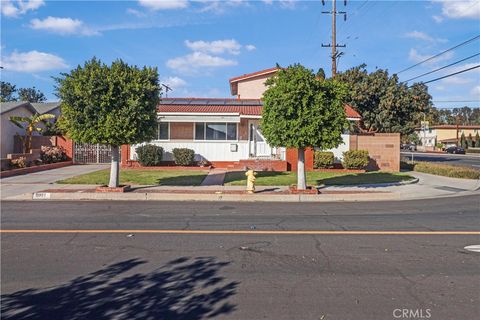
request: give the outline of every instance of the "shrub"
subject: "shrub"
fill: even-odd
[[[334,164],[334,156],[333,152],[315,151],[314,156],[314,168],[332,168]]]
[[[27,167],[26,157],[20,157],[16,159],[12,159],[10,162],[10,165],[11,167],[16,169],[17,168],[23,168]]]
[[[194,162],[194,150],[186,148],[174,148],[172,151],[174,159],[176,165],[184,166],[188,166],[193,164]]]
[[[454,166],[450,165],[442,164],[427,162],[416,162],[414,165],[414,171],[449,177],[457,178],[474,179],[480,179],[480,170],[475,169],[467,167]]]
[[[363,169],[367,166],[369,162],[369,158],[368,151],[366,150],[350,150],[352,151],[347,151],[343,153],[344,158],[342,163],[344,168],[349,169]]]
[[[42,146],[41,148],[40,157],[41,161],[46,164],[59,162],[68,160],[67,159],[66,153],[65,151],[62,147],[52,146]]]
[[[480,148],[470,148],[465,151],[468,153],[480,153]]]
[[[150,144],[145,144],[147,145],[140,146],[136,148],[136,151],[139,163],[143,166],[156,166],[160,165],[161,162],[163,157],[163,149],[162,147]]]

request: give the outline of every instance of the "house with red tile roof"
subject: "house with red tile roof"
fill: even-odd
[[[254,161],[258,164],[261,159],[266,169],[287,169],[285,165],[289,154],[285,148],[277,148],[269,146],[262,134],[260,124],[263,106],[261,98],[266,89],[265,82],[268,78],[275,75],[279,68],[272,68],[229,79],[231,94],[237,98],[162,98],[158,107],[158,127],[156,140],[149,142],[161,146],[164,150],[164,160],[168,163],[173,161],[172,150],[176,148],[188,148],[195,151],[195,161],[206,160],[218,167],[237,168],[248,166]],[[344,151],[350,150],[349,145],[350,141],[349,133],[345,132],[343,136],[344,143],[333,150],[337,161],[341,161]],[[137,145],[132,145],[122,152],[122,156],[129,164],[123,161],[124,165],[131,165],[137,159],[135,149]],[[345,111],[349,121],[359,121],[361,117],[351,106],[345,105]]]

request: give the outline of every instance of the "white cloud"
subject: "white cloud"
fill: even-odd
[[[245,48],[247,51],[251,51],[256,50],[256,47],[254,45],[248,44],[250,45],[246,45]]]
[[[471,19],[480,19],[480,1],[476,0],[462,0],[458,1],[446,0],[434,0],[434,2],[441,3],[442,7],[442,13],[444,17],[455,19],[460,19],[464,18]]]
[[[207,53],[220,54],[227,52],[231,54],[238,55],[242,46],[237,41],[233,39],[227,40],[218,40],[209,42],[207,41],[192,41],[186,40],[185,45],[193,51],[203,52]]]
[[[20,15],[24,14],[28,11],[32,11],[37,9],[41,6],[45,4],[43,0],[19,0],[15,1],[9,0],[1,0],[1,11],[4,16],[13,17],[17,17]]]
[[[246,6],[250,6],[249,1],[243,0],[197,0],[194,2],[200,3],[205,5],[198,11],[201,12],[212,12],[217,14],[221,14],[223,13],[228,9],[233,7]]]
[[[155,11],[160,10],[182,9],[188,7],[189,4],[187,0],[138,0],[139,4],[144,7]]]
[[[43,71],[61,69],[69,67],[64,60],[64,59],[60,57],[53,54],[41,52],[34,50],[27,52],[17,52],[15,51],[9,55],[2,58],[1,64],[6,71],[27,72],[38,72]]]
[[[478,99],[480,99],[480,85],[476,85],[478,86],[473,87],[470,92],[470,94]]]
[[[439,43],[443,43],[448,42],[448,40],[441,38],[435,38],[423,32],[417,31],[416,30],[414,31],[405,33],[405,37],[418,40],[421,40],[434,43],[439,42]]]
[[[99,32],[90,29],[85,26],[81,20],[69,18],[65,18],[53,17],[49,16],[43,20],[37,19],[31,20],[30,28],[38,30],[45,30],[49,32],[65,35],[69,34],[90,35],[95,35]]]
[[[425,60],[429,58],[434,55],[423,55],[419,53],[416,49],[412,48],[411,48],[409,52],[409,58],[411,61],[418,62]],[[430,64],[451,59],[453,56],[453,52],[450,51],[438,57],[427,62],[426,63],[426,64]]]
[[[177,89],[183,88],[183,87],[187,86],[187,82],[179,77],[173,76],[170,77],[164,78],[161,79],[161,83],[167,85],[174,90]]]
[[[237,61],[215,56],[210,55],[206,53],[200,52],[193,52],[193,53],[183,56],[171,59],[167,61],[166,66],[176,71],[183,73],[195,73],[201,68],[209,68],[230,66],[237,65]]]
[[[145,17],[146,15],[145,13],[135,9],[131,8],[127,8],[126,13],[127,11],[127,14],[133,15],[139,18]]]
[[[440,23],[445,19],[441,16],[437,15],[433,15],[432,17],[435,22],[438,23]]]

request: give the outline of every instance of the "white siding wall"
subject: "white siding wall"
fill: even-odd
[[[336,148],[328,150],[324,150],[326,151],[330,151],[334,153],[335,161],[336,162],[341,162],[343,158],[343,152],[351,150],[350,149],[350,135],[346,134],[342,134],[342,138],[344,142]]]
[[[149,144],[154,144],[160,146],[164,149],[164,154],[163,161],[173,161],[172,149],[177,148],[188,148],[195,151],[195,160],[198,161],[205,159],[209,161],[238,161],[242,159],[248,159],[248,141],[232,142],[214,142],[192,141],[187,141],[183,142],[179,141],[153,141]],[[131,160],[137,160],[136,155],[135,148],[139,145],[132,145],[130,154]],[[236,144],[238,147],[236,152],[230,151],[231,147],[231,144]]]

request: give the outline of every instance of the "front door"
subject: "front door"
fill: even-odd
[[[266,143],[261,131],[258,120],[249,120],[249,155],[251,158],[262,157],[270,157],[272,154],[272,148]]]

